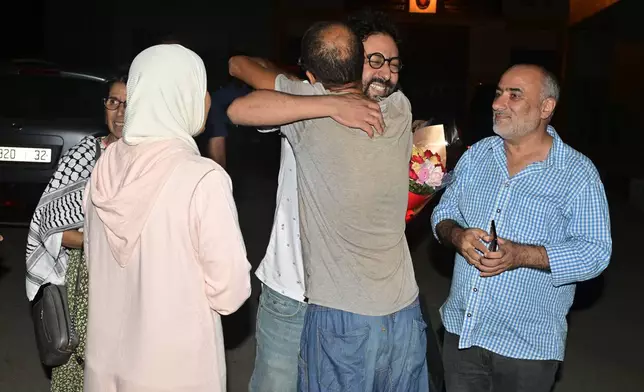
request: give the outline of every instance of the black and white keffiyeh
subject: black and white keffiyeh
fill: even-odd
[[[82,228],[84,222],[83,207],[83,196],[86,184],[90,177],[100,151],[103,147],[102,139],[89,136],[81,140],[78,144],[71,148],[61,157],[57,169],[48,184],[37,206],[30,224],[27,242],[26,257],[27,270],[26,279],[26,290],[29,300],[33,300],[40,287],[46,283],[63,284],[67,267],[67,251],[61,244],[63,231]]]

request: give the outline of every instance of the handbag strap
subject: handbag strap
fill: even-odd
[[[76,326],[76,320],[78,305],[80,301],[79,294],[81,276],[83,263],[85,263],[85,254],[83,248],[81,248],[80,260],[79,261],[76,270],[76,275],[74,291],[74,295],[75,301],[73,311],[72,309],[73,315],[71,318],[72,324],[72,328],[74,333],[78,333]],[[102,138],[98,137],[95,140],[95,159],[94,166],[102,154],[102,150],[101,146]],[[77,356],[77,361],[80,366],[84,368],[83,362],[81,358]],[[77,354],[75,349],[73,354]]]
[[[101,146],[102,140],[102,138],[98,137],[96,138],[95,139],[95,162],[93,163],[97,164],[96,163],[100,157],[102,152]]]
[[[75,293],[75,298],[78,298],[78,294],[80,283],[80,277],[82,269],[82,263],[85,263],[84,256],[84,251],[81,251],[81,259],[77,267],[77,274],[75,284],[74,295]],[[94,166],[100,157],[102,152],[101,146],[102,138],[98,137],[95,140],[95,159]],[[76,314],[77,302],[75,302],[74,307],[74,315]]]
[[[75,316],[78,304],[78,298],[80,283],[80,277],[82,269],[82,265],[85,261],[84,252],[81,247],[81,259],[77,267],[75,283],[74,294],[76,300],[74,306],[74,314]],[[101,144],[102,142],[102,138],[98,136],[95,140],[95,158],[94,167],[100,157],[102,152]]]

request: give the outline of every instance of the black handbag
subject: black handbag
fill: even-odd
[[[67,363],[78,346],[80,341],[74,323],[74,319],[70,313],[68,302],[67,288],[63,285],[49,284],[42,285],[32,303],[32,318],[37,346],[41,362],[45,365],[51,367],[56,367]],[[75,284],[75,293],[77,298],[80,281],[82,259],[78,266]],[[96,162],[101,155],[100,141],[97,137],[96,142]],[[74,314],[76,309],[73,309]]]
[[[47,284],[40,287],[36,298],[32,304],[32,317],[37,346],[41,362],[45,365],[51,367],[56,367],[67,363],[79,344],[79,337],[76,331],[73,318],[70,312],[66,287],[62,285]],[[80,277],[80,268],[76,280],[76,290]]]

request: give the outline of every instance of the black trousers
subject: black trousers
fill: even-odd
[[[462,350],[458,349],[459,336],[446,331],[444,340],[443,353],[443,362],[445,373],[445,383],[447,392],[550,392],[554,386],[555,378],[560,361],[523,360],[505,357],[479,347],[473,347]]]

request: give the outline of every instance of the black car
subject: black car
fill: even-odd
[[[101,101],[106,94],[108,85],[107,75],[73,71],[61,68],[49,63],[37,61],[14,61],[0,64],[0,188],[0,224],[27,224],[42,192],[52,175],[62,154],[88,135],[101,135],[106,133],[103,107]]]

